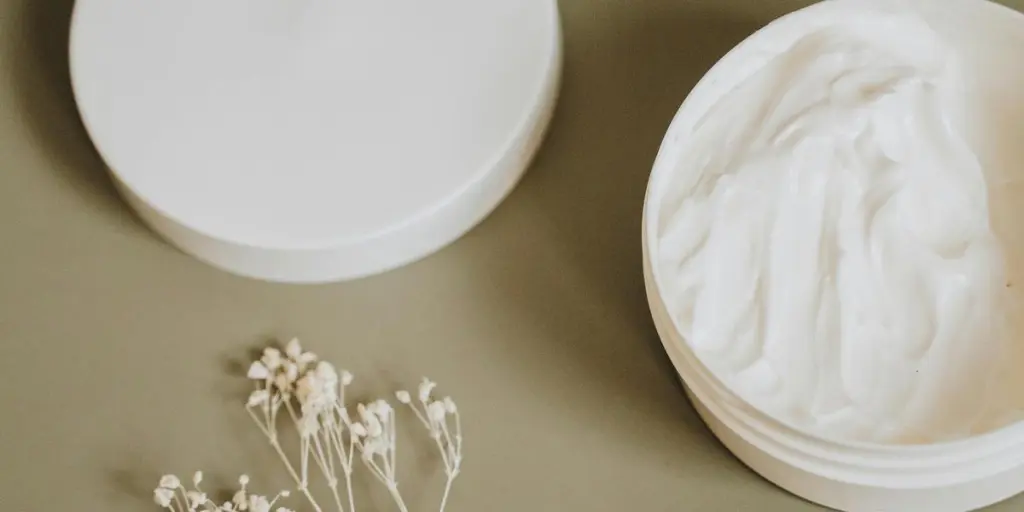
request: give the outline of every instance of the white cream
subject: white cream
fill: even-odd
[[[1006,284],[1002,249],[990,226],[986,181],[979,161],[964,137],[965,86],[955,53],[922,21],[894,13],[865,11],[864,15],[808,33],[785,51],[772,50],[760,67],[709,110],[690,135],[667,194],[661,199],[657,260],[660,288],[678,329],[700,359],[737,394],[777,418],[832,438],[889,443],[925,443],[966,437],[1018,419],[1015,397],[1004,396],[1010,349],[1002,310]]]

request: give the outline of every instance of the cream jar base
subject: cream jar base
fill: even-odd
[[[666,309],[654,264],[660,203],[680,154],[697,122],[720,97],[773,53],[786,47],[785,41],[798,37],[808,26],[843,17],[844,10],[857,8],[856,0],[827,0],[779,19],[748,38],[719,61],[687,96],[667,131],[653,167],[644,207],[643,233],[644,273],[649,304],[659,336],[685,387],[689,399],[716,437],[742,462],[775,485],[801,498],[838,510],[852,512],[901,512],[909,510],[960,512],[980,509],[1024,492],[1024,423],[1016,423],[982,434],[951,442],[919,445],[877,444],[821,437],[770,416],[735,394],[703,363],[681,335]],[[1020,200],[1021,164],[1024,158],[1019,139],[1024,130],[1024,65],[1019,58],[1019,49],[1024,47],[1024,15],[985,0],[908,0],[901,3],[916,9],[962,52],[970,68],[968,136],[985,169],[990,195],[990,220],[1007,253],[1008,285],[1022,281],[1020,261],[1024,261],[1024,244],[1019,221],[1024,213]],[[1011,289],[1011,319],[1022,318],[1024,300]]]

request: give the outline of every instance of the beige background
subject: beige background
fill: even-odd
[[[796,511],[819,510],[773,487],[737,463],[709,434],[682,395],[654,333],[643,294],[638,224],[646,179],[663,132],[686,92],[717,58],[757,27],[807,1],[721,0],[562,0],[567,56],[562,97],[548,141],[521,185],[491,217],[454,245],[410,267],[356,282],[324,286],[292,286],[261,283],[220,272],[177,252],[143,228],[116,196],[77,118],[68,83],[65,47],[72,0],[0,0],[0,377],[0,508],[6,511],[156,510],[149,498],[159,473],[204,469],[212,482],[229,482],[244,470],[263,489],[287,485],[285,474],[238,404],[248,385],[239,375],[250,351],[275,337],[300,336],[309,348],[356,372],[358,389],[370,397],[429,375],[458,400],[466,422],[466,466],[452,497],[450,511]],[[401,449],[403,487],[413,511],[431,511],[442,483],[423,441],[410,429]],[[391,510],[365,482],[358,485],[365,510]],[[992,510],[1023,510],[1024,497]],[[1024,0],[1006,2],[1024,9]]]

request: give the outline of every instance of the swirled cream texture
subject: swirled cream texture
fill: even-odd
[[[834,438],[889,443],[922,443],[956,439],[992,429],[1017,418],[1014,402],[1001,394],[1000,380],[1009,372],[1002,300],[1005,289],[1003,253],[989,223],[986,181],[980,163],[964,135],[965,85],[955,54],[923,21],[877,12],[810,32],[784,51],[776,52],[717,102],[694,127],[661,204],[658,222],[659,285],[678,330],[700,359],[735,392],[760,409],[797,426]]]

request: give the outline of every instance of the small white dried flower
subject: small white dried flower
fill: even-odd
[[[207,498],[206,494],[198,491],[190,491],[186,493],[186,497],[188,501],[190,509],[198,509],[199,507],[207,502]]]
[[[457,407],[454,401],[451,397],[445,397],[443,401],[445,409],[448,414],[455,414],[457,411]]]
[[[266,497],[259,495],[251,495],[249,498],[249,509],[253,512],[270,512],[271,507],[271,503]]]
[[[201,482],[202,482],[203,478],[203,472],[201,471],[196,471],[193,476],[193,477],[192,481],[194,486],[198,487]]]
[[[174,496],[174,491],[170,489],[162,487],[159,487],[154,490],[154,502],[158,505],[165,508],[169,508],[171,504],[172,500]]]
[[[384,431],[383,426],[379,420],[374,416],[369,416],[364,422],[366,428],[367,436],[371,438],[378,438],[383,435]]]
[[[353,382],[354,378],[353,374],[346,370],[341,371],[341,381],[342,385],[347,386]]]
[[[433,422],[440,423],[444,421],[447,413],[445,405],[442,401],[435,401],[430,403],[427,407],[428,418]]]
[[[349,427],[352,434],[357,438],[367,437],[368,433],[366,429],[363,424],[356,422],[358,423],[351,423]]]
[[[294,383],[298,379],[299,373],[299,369],[296,363],[291,361],[285,361],[284,366],[284,374],[287,378],[289,383]]]
[[[325,361],[321,361],[317,364],[315,372],[318,378],[329,384],[336,385],[338,381],[338,374],[333,365]]]
[[[318,356],[312,352],[303,352],[299,357],[296,362],[298,363],[301,370],[307,367],[318,360]]]
[[[159,483],[159,487],[166,489],[176,489],[181,486],[181,483],[177,476],[169,474],[161,477]]]
[[[289,381],[287,375],[284,373],[279,373],[274,380],[274,386],[280,391],[284,393],[289,393],[291,389],[292,382]]]
[[[300,435],[306,438],[316,435],[319,431],[321,426],[317,415],[314,411],[313,413],[306,413],[299,419],[297,427],[298,427]]]
[[[378,437],[368,439],[363,445],[362,452],[363,457],[367,460],[371,459],[376,455],[385,453],[387,446],[384,440]]]
[[[338,397],[338,391],[336,381],[331,373],[325,370],[325,372],[308,372],[296,383],[296,397],[301,405],[304,414],[318,415],[322,412],[330,409],[336,404]]]
[[[268,402],[270,398],[270,394],[268,390],[264,389],[259,389],[252,392],[249,396],[247,403],[247,407],[253,407],[257,406],[262,405]]]
[[[267,347],[264,351],[261,361],[270,371],[276,371],[280,366],[282,361],[280,352],[278,349],[271,347]]]
[[[250,366],[247,373],[247,378],[254,380],[265,380],[271,377],[271,373],[267,366],[262,361],[254,361]]]
[[[238,510],[243,511],[247,510],[248,506],[248,502],[245,489],[243,488],[235,493],[232,498],[232,501],[234,505]]]
[[[365,428],[367,437],[372,438],[380,437],[385,432],[381,420],[386,420],[386,413],[382,414],[378,412],[380,406],[375,402],[367,406],[361,403],[357,407],[362,424]]]
[[[244,488],[249,483],[250,479],[248,475],[244,474],[243,474],[239,477],[238,481],[240,485]]]
[[[398,401],[403,404],[409,404],[411,401],[411,397],[409,391],[401,390],[396,392],[395,396]]]
[[[286,355],[291,359],[297,361],[301,356],[303,351],[300,342],[297,338],[293,338],[286,344],[285,351]]]
[[[432,391],[436,387],[436,383],[433,382],[426,378],[424,378],[419,386],[418,393],[418,397],[420,401],[426,403],[430,398]]]
[[[387,421],[393,409],[389,403],[382,399],[378,399],[370,404],[368,407],[368,411],[383,421]]]
[[[295,396],[299,400],[300,404],[306,404],[322,392],[321,388],[321,384],[315,373],[309,373],[298,380],[296,387],[296,392]]]

